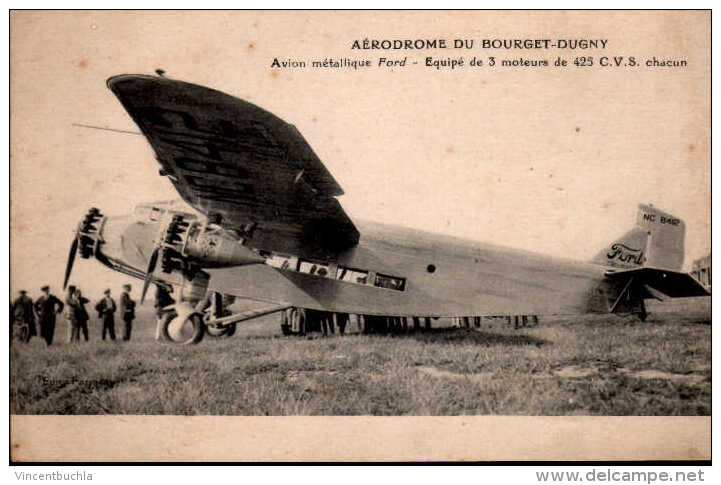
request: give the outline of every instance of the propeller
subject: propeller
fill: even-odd
[[[140,304],[142,305],[145,299],[147,291],[152,280],[152,275],[155,269],[160,249],[159,247],[156,247],[151,255],[147,269],[146,269],[144,282],[142,290]]]
[[[63,289],[66,289],[73,266],[79,243],[78,242],[78,237],[76,236],[73,240],[70,250],[66,267],[65,276],[64,278]]]
[[[81,257],[87,258],[93,255],[98,236],[98,228],[96,224],[102,217],[99,209],[92,207],[78,225],[75,231],[75,236],[71,245],[66,268],[63,285],[63,289],[66,289],[78,251],[80,251]]]
[[[168,273],[172,271],[168,258],[172,252],[171,247],[175,244],[183,242],[178,232],[189,226],[180,215],[174,215],[168,223],[160,226],[160,231],[157,237],[154,249],[150,256],[147,268],[145,272],[144,282],[142,290],[140,304],[143,304],[157,264],[158,258],[161,257],[163,271]]]

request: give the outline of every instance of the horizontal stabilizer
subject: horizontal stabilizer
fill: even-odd
[[[643,288],[646,292],[648,296],[662,302],[667,301],[670,297],[667,295],[653,288],[648,285],[644,284]]]
[[[661,269],[646,267],[642,268],[626,270],[607,271],[606,276],[612,279],[625,279],[633,278],[633,283],[641,287],[647,286],[654,291],[672,298],[685,297],[707,296],[711,294],[694,278],[690,274]],[[661,296],[647,290],[648,296],[652,298],[657,298]]]

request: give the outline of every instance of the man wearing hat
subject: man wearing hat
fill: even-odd
[[[102,334],[102,339],[106,340],[106,334],[109,334],[109,338],[114,341],[115,339],[114,314],[116,310],[116,305],[114,301],[111,297],[111,290],[107,288],[104,292],[104,297],[96,304],[95,309],[98,313],[99,318],[101,318],[103,323]]]
[[[74,295],[74,299],[76,306],[76,312],[79,329],[86,343],[89,339],[89,331],[88,326],[89,316],[85,307],[85,304],[89,303],[90,300],[82,296],[82,292],[80,288],[76,286]]]
[[[62,312],[64,308],[63,302],[50,293],[49,285],[41,287],[42,295],[36,301],[34,305],[38,318],[40,326],[40,335],[45,340],[47,345],[51,345],[54,337],[56,322],[56,315]]]
[[[130,297],[131,285],[126,283],[123,287],[123,291],[120,298],[120,312],[124,322],[123,337],[123,341],[129,341],[131,337],[132,323],[135,317],[135,301]]]
[[[66,292],[65,302],[64,315],[68,325],[68,342],[78,342],[79,340],[80,329],[78,321],[78,303],[75,295],[76,287],[73,285],[69,285]]]
[[[82,333],[86,342],[88,339],[88,333],[87,322],[89,317],[84,305],[90,301],[83,297],[80,289],[73,285],[69,285],[67,291],[65,301],[64,315],[68,324],[68,341],[71,343],[80,341],[80,334]]]
[[[22,335],[22,338],[26,343],[31,337],[36,335],[35,322],[35,318],[32,299],[28,296],[26,290],[20,290],[18,298],[13,302],[12,307],[13,323],[19,326],[26,325],[29,330]]]

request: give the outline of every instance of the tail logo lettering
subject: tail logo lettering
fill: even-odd
[[[611,246],[611,250],[606,255],[609,260],[617,260],[624,263],[632,263],[638,265],[644,264],[644,253],[642,249],[635,249],[620,243],[615,243]]]

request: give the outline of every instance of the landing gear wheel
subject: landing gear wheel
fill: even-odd
[[[202,340],[205,330],[205,326],[200,315],[194,314],[180,318],[174,310],[163,316],[162,333],[166,340],[176,344],[187,345],[196,344]]]
[[[280,325],[282,333],[284,336],[288,336],[292,334],[291,329],[290,331],[290,326],[286,324],[282,324]]]
[[[220,327],[206,326],[206,333],[209,337],[218,338],[228,338],[234,335],[237,325],[235,323]]]

